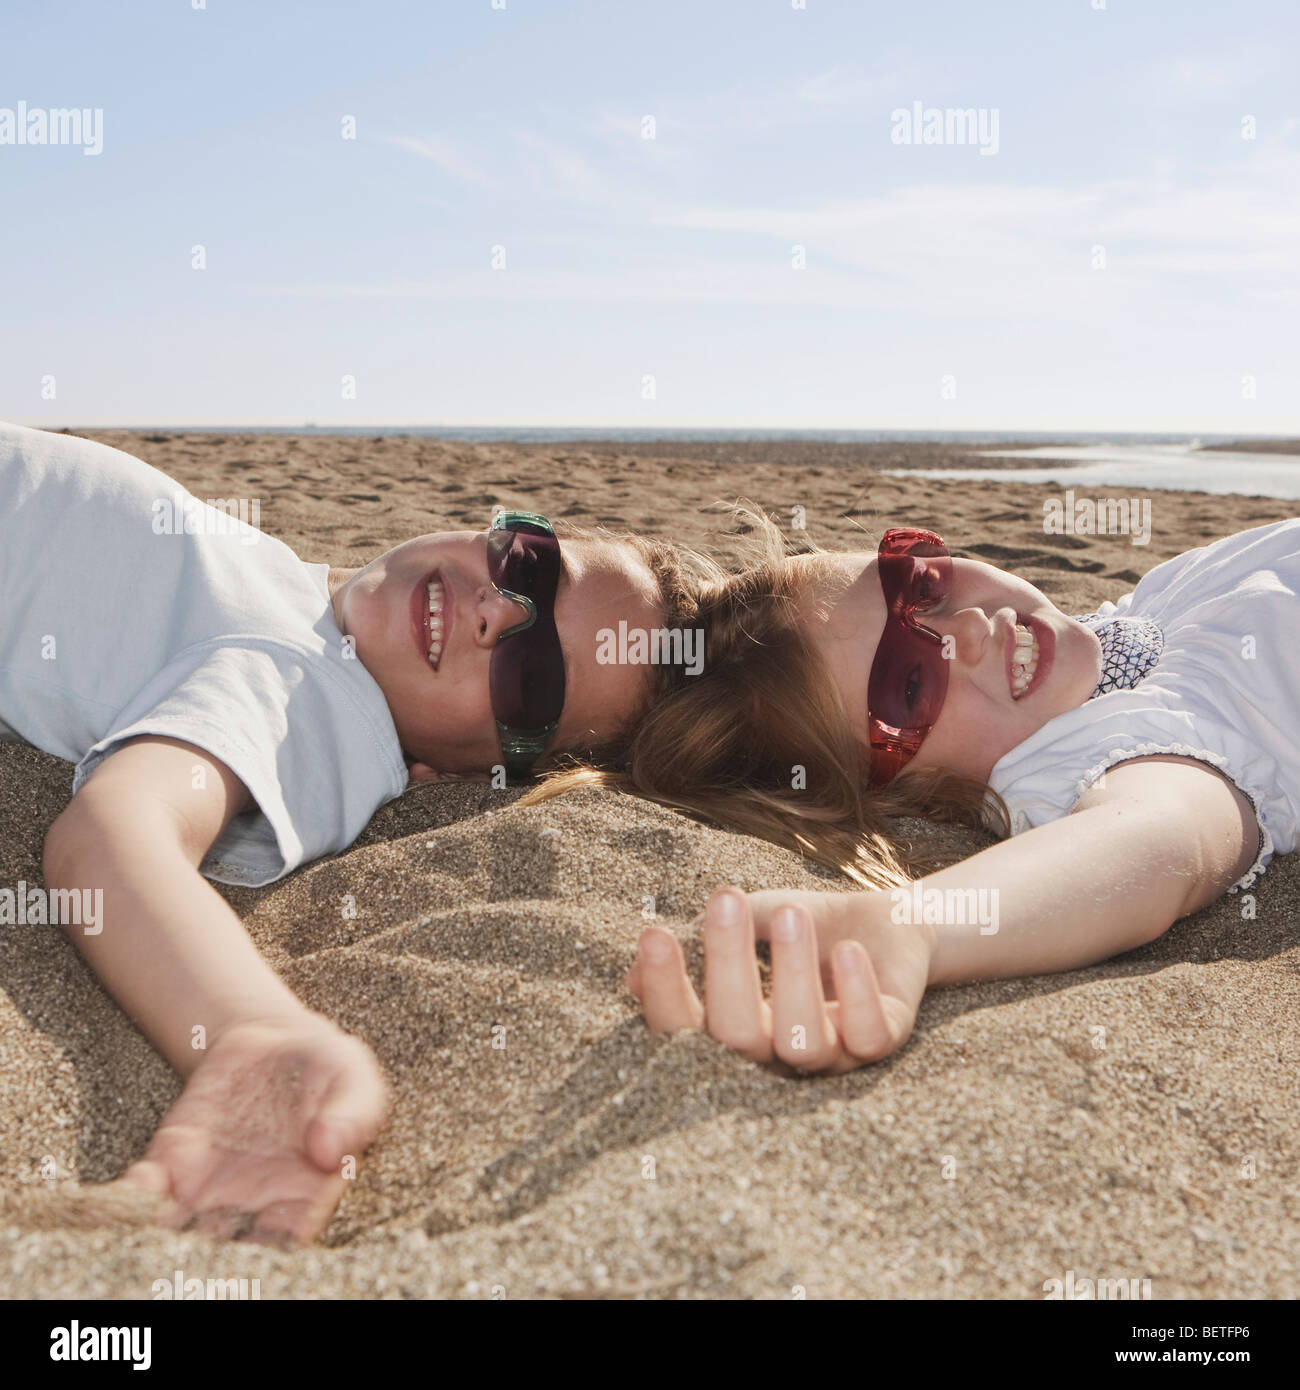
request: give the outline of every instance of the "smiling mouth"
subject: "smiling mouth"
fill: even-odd
[[[1008,642],[1006,660],[1008,681],[1012,699],[1018,701],[1034,693],[1045,681],[1053,666],[1055,638],[1051,628],[1038,616],[1016,614],[1017,620],[1011,637]]]
[[[1011,654],[1011,687],[1013,699],[1019,699],[1028,689],[1036,672],[1040,655],[1038,639],[1030,627],[1017,623],[1015,627],[1014,645]]]
[[[412,595],[411,604],[413,629],[418,647],[432,669],[437,672],[448,643],[454,610],[449,588],[443,580],[440,571],[435,570],[418,583]]]

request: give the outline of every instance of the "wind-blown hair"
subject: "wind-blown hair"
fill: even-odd
[[[530,805],[580,787],[608,787],[635,794],[723,827],[791,848],[869,888],[899,887],[950,862],[938,848],[904,840],[893,823],[899,817],[921,817],[1010,834],[1006,804],[986,783],[940,769],[905,770],[884,788],[869,787],[870,750],[857,739],[831,673],[807,636],[809,620],[851,580],[841,557],[815,548],[790,556],[781,529],[760,511],[736,505],[751,555],[740,571],[730,572],[696,551],[644,538],[617,536],[635,546],[655,574],[665,601],[665,626],[701,629],[704,635],[704,670],[693,677],[680,665],[658,665],[649,705],[618,739],[548,773],[520,802]]]

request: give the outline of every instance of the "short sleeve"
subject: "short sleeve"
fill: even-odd
[[[1112,767],[1120,763],[1145,756],[1172,755],[1194,758],[1212,767],[1235,782],[1223,756],[1204,748],[1195,747],[1181,742],[1165,743],[1156,741],[1140,743],[1127,750],[1114,751],[1095,764],[1078,780],[1069,796],[1069,809]],[[1257,846],[1254,862],[1245,874],[1226,891],[1230,894],[1249,888],[1267,867],[1275,851],[1271,835],[1264,823],[1259,800],[1248,788],[1238,787],[1251,803],[1257,826]]]
[[[1068,814],[1083,794],[1112,766],[1139,757],[1166,754],[1196,758],[1228,777],[1250,801],[1257,821],[1257,852],[1251,867],[1227,892],[1234,893],[1250,887],[1270,863],[1276,848],[1269,822],[1270,800],[1278,795],[1277,770],[1265,751],[1251,745],[1232,726],[1204,711],[1167,707],[1167,692],[1151,678],[1134,689],[1113,691],[1059,717],[995,764],[989,783],[1008,805],[1013,835]]]
[[[234,818],[199,866],[202,873],[220,882],[255,888],[275,881],[312,859],[342,851],[356,839],[377,808],[404,791],[407,776],[395,727],[376,718],[372,693],[358,690],[357,684],[373,680],[359,664],[291,648],[283,642],[242,637],[238,643],[210,644],[183,654],[148,684],[115,719],[113,728],[86,753],[74,773],[74,795],[97,765],[126,740],[147,733],[189,741],[228,765],[248,788],[258,808]]]
[[[994,765],[988,783],[1006,802],[1015,833],[1069,813],[1081,795],[1111,766],[1137,757],[1167,754],[1198,759],[1222,773],[1250,800],[1258,825],[1258,850],[1252,867],[1229,891],[1250,887],[1276,853],[1289,854],[1300,848],[1300,646],[1294,638],[1300,606],[1300,517],[1237,532],[1157,565],[1113,605],[1101,604],[1098,615],[1143,618],[1157,625],[1164,641],[1157,663],[1131,687],[1112,689],[1052,718]]]

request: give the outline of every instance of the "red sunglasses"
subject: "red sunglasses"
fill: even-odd
[[[885,531],[878,548],[878,572],[887,607],[886,620],[869,675],[868,692],[869,741],[872,751],[871,784],[886,785],[912,758],[939,717],[948,687],[948,663],[942,652],[942,636],[916,622],[914,614],[926,611],[947,597],[952,587],[952,558],[941,536],[923,529],[895,528]]]

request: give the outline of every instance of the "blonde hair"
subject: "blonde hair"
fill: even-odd
[[[607,787],[629,792],[721,826],[791,848],[869,888],[893,888],[933,871],[951,858],[937,848],[904,840],[893,822],[900,817],[920,817],[1010,834],[1009,814],[1001,797],[983,782],[940,769],[906,770],[883,788],[869,787],[870,751],[858,741],[832,676],[807,636],[807,604],[824,604],[846,575],[834,554],[809,545],[804,555],[790,556],[781,529],[761,512],[739,503],[734,508],[752,558],[734,574],[698,552],[643,538],[616,536],[634,545],[655,573],[665,600],[665,625],[703,629],[706,659],[703,672],[693,677],[678,666],[658,666],[650,704],[616,741],[548,774],[519,804],[529,805],[581,787]]]

